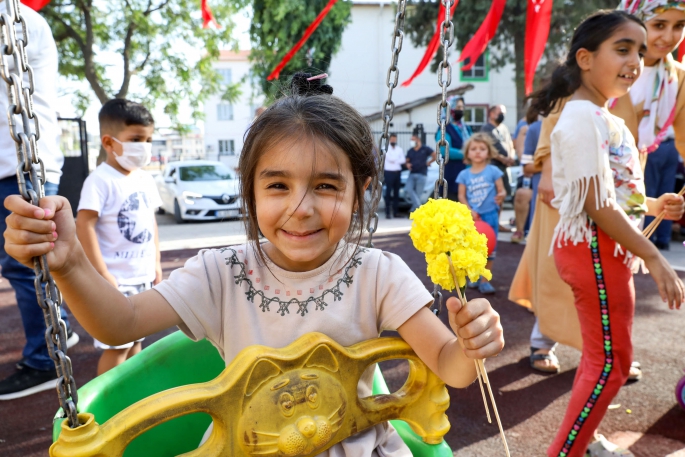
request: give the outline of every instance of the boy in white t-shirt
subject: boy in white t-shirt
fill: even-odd
[[[154,127],[154,121],[148,110],[140,104],[122,99],[114,99],[105,103],[99,113],[101,142],[108,156],[85,181],[81,193],[76,224],[77,235],[90,261],[100,274],[127,296],[136,294],[150,288],[161,281],[162,275],[155,209],[162,204],[153,178],[141,168],[149,163],[151,156],[151,144]],[[95,339],[95,346],[104,350],[98,364],[97,374],[100,375],[141,351],[141,339],[119,346],[109,346]]]

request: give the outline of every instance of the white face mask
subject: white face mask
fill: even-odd
[[[410,145],[412,148],[416,147],[416,141],[412,140],[410,141]]]
[[[122,145],[122,155],[115,155],[116,160],[121,167],[129,171],[131,171],[149,164],[151,160],[151,152],[152,144],[148,142],[122,142],[112,136],[112,139]]]

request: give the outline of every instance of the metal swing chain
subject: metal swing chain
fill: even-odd
[[[373,247],[373,234],[377,231],[379,218],[377,211],[382,192],[383,180],[383,173],[389,140],[389,127],[394,115],[395,104],[392,99],[393,90],[397,87],[399,78],[398,60],[402,47],[404,32],[405,12],[407,0],[399,0],[395,20],[394,31],[391,46],[391,62],[387,72],[386,81],[386,85],[388,88],[388,97],[383,107],[382,114],[384,121],[383,128],[378,147],[379,171],[372,181],[372,191],[370,211],[370,215],[367,226],[368,235],[367,247]]]
[[[437,69],[438,83],[442,90],[442,97],[437,109],[437,122],[440,128],[440,138],[436,145],[436,161],[439,167],[439,173],[434,186],[434,199],[447,198],[448,192],[448,184],[444,176],[444,169],[445,165],[449,160],[449,143],[446,139],[446,126],[450,116],[450,112],[447,100],[447,89],[451,83],[452,73],[452,68],[448,58],[448,50],[452,46],[454,39],[454,28],[451,18],[451,8],[454,0],[441,0],[445,11],[445,16],[440,28],[440,39],[443,45],[443,59]],[[442,294],[439,286],[435,283],[433,292],[434,304],[434,314],[439,315],[442,308]],[[440,151],[441,147],[445,150],[444,158]],[[442,187],[442,195],[439,188]],[[447,77],[444,80],[445,72]]]
[[[16,170],[19,192],[26,201],[38,206],[40,198],[44,197],[45,167],[38,153],[38,141],[40,137],[40,129],[38,117],[33,109],[34,77],[32,68],[28,63],[26,48],[29,42],[29,35],[25,20],[21,14],[19,0],[5,0],[6,12],[0,14],[0,77],[6,82],[9,102],[7,114],[11,138],[15,141],[18,166]],[[58,377],[57,390],[60,404],[66,415],[72,428],[79,426],[77,414],[77,389],[73,375],[71,361],[67,355],[67,331],[65,323],[61,318],[61,295],[50,273],[46,255],[34,258],[35,285],[37,300],[43,311],[46,327],[45,338],[50,357],[54,361]],[[29,175],[32,189],[28,189],[25,174]],[[24,87],[24,74],[28,80],[28,87]],[[18,30],[21,25],[21,39],[17,38]],[[10,67],[9,57],[14,65]]]

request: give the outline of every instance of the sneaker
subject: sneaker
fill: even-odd
[[[76,345],[80,340],[79,335],[72,330],[70,326],[67,329],[67,349],[69,349]],[[23,359],[16,363],[16,369],[22,370],[25,366],[25,359],[21,358]]]
[[[37,370],[27,366],[23,366],[22,370],[17,370],[16,372],[0,382],[0,400],[10,400],[27,396],[43,391],[56,388],[57,375],[54,369],[47,371]]]
[[[496,290],[495,289],[490,283],[489,281],[481,281],[478,285],[478,289],[481,294],[488,295],[495,294]]]
[[[610,442],[602,435],[597,435],[598,440],[588,446],[586,453],[586,457],[635,457],[633,453],[628,450],[621,448]]]
[[[472,289],[476,289],[479,287],[479,283],[478,281],[474,282],[467,278],[467,288]]]

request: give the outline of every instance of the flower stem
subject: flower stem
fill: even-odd
[[[477,375],[480,385],[487,417],[489,423],[492,423],[486,398],[483,386],[483,380],[485,381],[498,425],[501,437],[507,457],[510,457],[510,453],[508,447],[506,439],[496,405],[495,400],[485,367],[483,359],[474,359]],[[458,282],[456,272],[450,256],[448,253],[448,260],[451,274],[454,282],[458,297],[463,307],[467,306],[465,291],[462,293],[460,286]]]

